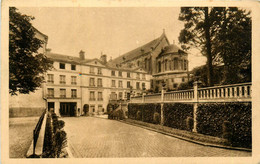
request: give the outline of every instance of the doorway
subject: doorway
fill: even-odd
[[[71,102],[68,102],[64,103],[60,103],[60,112],[61,116],[76,116],[76,113],[77,103]]]

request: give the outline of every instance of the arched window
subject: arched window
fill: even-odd
[[[145,64],[145,68],[147,71],[148,65],[148,61],[146,57],[144,61],[146,62],[144,62]]]
[[[180,70],[181,70],[185,69],[183,67],[183,63],[184,63],[182,59],[180,61]]]
[[[165,67],[165,71],[167,71],[168,67],[167,69],[167,65],[168,63],[167,58],[164,62]]]
[[[178,68],[178,58],[174,58],[174,70],[177,70]]]
[[[168,60],[168,65],[170,71],[172,69],[171,64],[171,60]]]
[[[161,62],[159,60],[158,65],[158,73],[161,72]]]
[[[187,70],[187,60],[184,60],[184,70]]]
[[[140,61],[137,61],[137,66],[140,66]]]

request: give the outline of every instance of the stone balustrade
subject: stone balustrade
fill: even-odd
[[[252,83],[250,82],[248,83],[244,83],[228,85],[217,86],[211,87],[199,88],[194,86],[194,89],[168,92],[161,93],[153,94],[149,95],[137,96],[131,98],[131,103],[152,103],[173,102],[226,102],[247,101],[251,101],[252,93]],[[194,96],[194,90],[196,90],[197,96]]]

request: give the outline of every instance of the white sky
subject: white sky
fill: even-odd
[[[22,8],[20,6],[18,11],[24,14],[33,16],[36,18],[31,22],[37,29],[48,36],[49,38],[47,47],[52,49],[52,52],[73,56],[78,56],[80,50],[84,50],[87,58],[99,58],[101,53],[107,54],[108,59],[117,57],[154,39],[160,36],[165,28],[166,35],[171,43],[174,41],[178,46],[178,38],[180,31],[183,27],[183,22],[179,21],[178,19],[180,8],[174,7],[129,7],[107,8],[103,7],[97,8],[82,8],[84,7],[70,8],[47,7],[43,8]],[[196,66],[202,65],[206,62],[206,58],[196,53],[189,54],[189,66],[190,70]]]

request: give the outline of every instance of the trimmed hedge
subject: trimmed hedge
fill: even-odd
[[[251,103],[233,102],[231,103],[215,103],[199,104],[197,112],[197,129],[199,133],[219,137],[223,137],[228,138],[233,146],[245,147],[252,148],[252,135],[251,128],[252,128],[251,124],[252,114],[251,116],[252,107]]]
[[[65,122],[62,120],[58,120],[58,118],[56,114],[52,112],[49,112],[47,116],[46,128],[44,142],[43,148],[43,152],[42,157],[45,158],[64,158],[68,157],[68,156],[67,152],[64,152],[64,148],[67,147],[67,135],[65,131],[64,130]]]
[[[152,123],[154,123],[154,113],[158,113],[159,115],[158,117],[160,118],[160,111],[161,105],[159,104],[143,104],[140,103],[136,104],[129,104],[128,107],[128,116],[130,119],[141,120],[145,122]],[[159,120],[160,123],[160,119]]]
[[[164,125],[170,127],[182,130],[188,130],[186,121],[188,117],[194,118],[193,117],[193,104],[191,103],[165,103],[164,106]]]
[[[239,102],[233,102],[229,103],[202,103],[198,105],[197,114],[197,132],[199,133],[216,137],[228,139],[232,146],[241,147],[252,148],[252,136],[251,131],[252,127],[251,123],[252,119],[251,110],[252,112],[252,107],[251,103]],[[164,125],[173,128],[183,130],[192,131],[193,127],[193,103],[165,103],[163,107],[164,112]],[[161,115],[161,104],[145,104],[140,103],[136,104],[128,104],[128,115],[130,119],[139,120],[145,122],[157,124],[160,123]]]

